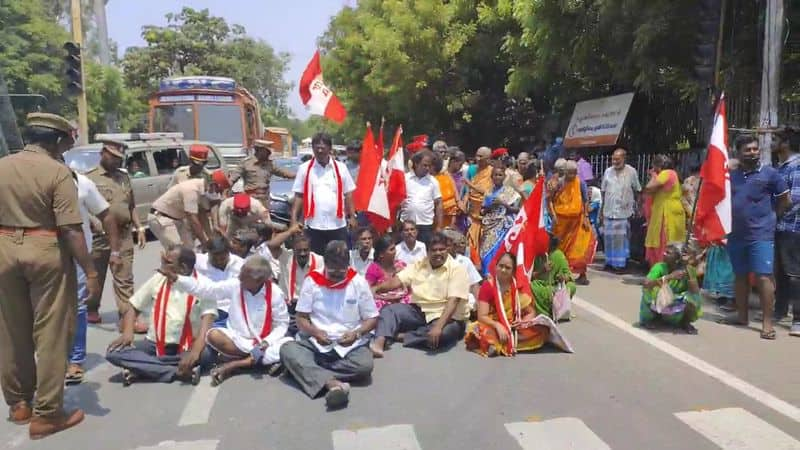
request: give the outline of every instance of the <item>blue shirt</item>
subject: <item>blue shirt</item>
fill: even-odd
[[[791,207],[779,220],[777,226],[777,230],[796,233],[800,233],[800,154],[794,154],[780,165],[778,169],[788,187],[790,193]]]
[[[776,216],[773,199],[789,190],[784,179],[777,170],[769,166],[760,166],[754,170],[747,172],[741,169],[730,171],[732,192],[732,216],[733,220],[731,238],[747,241],[773,241],[776,227]]]

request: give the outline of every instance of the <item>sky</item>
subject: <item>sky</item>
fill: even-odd
[[[166,25],[165,13],[178,12],[185,6],[197,9],[208,9],[212,15],[222,17],[230,24],[244,25],[248,35],[262,39],[271,45],[276,51],[290,53],[291,59],[285,78],[296,86],[289,94],[288,103],[294,116],[303,119],[309,116],[300,100],[296,87],[303,70],[315,52],[317,38],[325,31],[331,18],[344,6],[354,4],[353,0],[109,0],[107,6],[107,16],[110,38],[116,42],[121,56],[128,47],[145,45],[140,32],[144,25]]]

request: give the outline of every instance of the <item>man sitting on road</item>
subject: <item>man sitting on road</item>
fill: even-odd
[[[297,224],[287,231],[275,235],[268,243],[272,256],[278,261],[280,268],[278,275],[278,282],[286,300],[291,316],[294,318],[296,304],[304,282],[309,273],[316,270],[321,271],[324,267],[323,257],[310,251],[310,240]],[[297,329],[293,319],[290,334],[294,335]],[[290,249],[286,249],[283,244],[291,238]]]
[[[468,299],[469,311],[475,311],[477,306],[476,300],[478,296],[480,285],[483,279],[471,259],[465,256],[467,244],[466,236],[455,230],[447,228],[444,232],[449,240],[449,255],[466,270],[467,276],[470,284],[469,289],[469,297]]]
[[[447,238],[441,231],[432,235],[428,248],[428,258],[404,269],[393,278],[383,283],[373,286],[373,291],[377,293],[389,291],[403,287],[411,288],[411,303],[388,305],[381,309],[375,339],[370,347],[375,357],[382,357],[387,340],[398,340],[398,333],[404,333],[403,344],[407,347],[424,347],[431,350],[450,347],[464,337],[465,321],[469,315],[467,302],[470,284],[466,271],[463,266],[449,256],[449,243]]]
[[[233,279],[234,280],[238,279],[242,267],[244,263],[244,259],[231,253],[227,240],[221,236],[216,236],[209,241],[208,254],[197,254],[195,268],[199,274],[207,278],[213,282],[220,282]],[[233,297],[216,297],[218,317],[214,324],[217,327],[225,327],[228,319],[228,311]]]
[[[214,282],[204,278],[195,278],[166,271],[163,272],[176,288],[205,299],[213,299],[218,302],[222,299],[232,299],[226,327],[212,328],[205,337],[208,345],[218,352],[227,362],[211,370],[212,385],[217,386],[238,369],[253,367],[257,365],[272,365],[273,372],[277,374],[281,346],[292,338],[285,336],[289,323],[289,316],[287,306],[278,286],[273,283],[271,269],[268,261],[260,256],[250,256],[245,262],[237,278]]]
[[[205,351],[205,336],[217,316],[217,306],[213,300],[198,299],[174,284],[161,273],[156,273],[136,291],[124,308],[122,322],[122,335],[109,345],[106,358],[111,364],[123,369],[123,384],[127,386],[137,379],[142,379],[163,382],[171,382],[178,378],[196,385],[199,381],[200,368],[206,368],[214,361],[210,351]],[[174,246],[162,253],[161,272],[196,276],[195,266],[195,255],[191,249]],[[134,322],[137,312],[152,308],[153,313],[152,322],[144,341],[133,343]]]
[[[345,241],[332,241],[326,245],[324,270],[311,272],[303,285],[296,308],[299,333],[296,341],[285,344],[280,351],[281,361],[303,390],[313,399],[326,390],[326,405],[332,409],[346,406],[349,400],[349,381],[360,380],[370,376],[373,369],[373,357],[367,346],[369,339],[368,335],[376,326],[378,311],[366,280],[349,267],[349,253]]]
[[[416,224],[413,220],[407,220],[402,223],[401,234],[402,240],[396,246],[396,259],[403,262],[408,266],[412,265],[421,260],[425,259],[427,255],[426,245],[417,240],[418,232]]]
[[[218,214],[218,220],[220,232],[230,238],[239,230],[253,227],[257,222],[270,223],[269,211],[264,207],[260,201],[256,200],[246,193],[237,193],[231,197],[223,200],[219,207]]]

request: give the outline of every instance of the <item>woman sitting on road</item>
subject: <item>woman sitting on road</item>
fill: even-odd
[[[496,267],[496,275],[483,283],[478,294],[477,321],[468,325],[465,340],[467,349],[483,356],[493,357],[499,355],[510,356],[517,352],[536,350],[548,340],[550,329],[546,326],[529,324],[537,315],[530,295],[525,286],[518,286],[515,281],[516,259],[511,253],[505,253],[498,261]]]
[[[531,287],[533,293],[537,311],[542,314],[552,317],[552,304],[554,295],[562,282],[563,282],[572,298],[576,291],[576,285],[565,254],[559,248],[559,239],[553,235],[550,235],[550,245],[548,254],[535,258]]]
[[[391,279],[401,270],[406,267],[405,263],[399,260],[395,260],[396,252],[395,246],[388,235],[382,237],[375,241],[374,246],[374,261],[368,266],[365,276],[370,288]],[[405,287],[401,287],[390,291],[374,294],[375,302],[379,310],[387,305],[397,303],[409,303],[410,297],[410,291]]]
[[[665,323],[682,328],[689,334],[697,334],[697,329],[691,324],[702,316],[702,299],[699,284],[697,278],[697,270],[691,259],[685,268],[681,268],[682,257],[680,245],[672,244],[667,246],[662,262],[655,264],[651,269],[644,284],[640,306],[640,325],[653,329],[659,319]],[[669,304],[660,305],[657,299],[665,282],[671,290],[672,300]]]

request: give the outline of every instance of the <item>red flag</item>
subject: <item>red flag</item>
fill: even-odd
[[[395,217],[400,206],[405,199],[406,195],[405,174],[405,163],[402,148],[403,144],[402,139],[402,124],[396,131],[388,157],[387,173],[388,185],[388,201],[390,209],[390,215],[393,219]]]
[[[382,158],[384,154],[384,125],[385,121],[382,117],[381,125],[379,131],[378,139],[376,143],[376,147],[379,151],[380,154]]]
[[[696,202],[694,222],[694,233],[698,240],[705,243],[720,242],[732,231],[731,183],[728,168],[729,157],[728,152],[728,131],[726,115],[725,99],[723,93],[718,104],[706,158],[701,168],[700,176],[702,180]]]
[[[530,197],[525,201],[516,218],[513,225],[506,234],[502,245],[490,263],[489,272],[493,274],[498,260],[503,254],[508,253],[516,255],[517,263],[517,270],[516,277],[518,285],[529,287],[534,264],[535,257],[547,253],[549,246],[549,237],[545,228],[543,212],[544,208],[544,177],[539,177]]]
[[[319,52],[317,50],[303,73],[300,81],[299,90],[302,102],[310,112],[312,114],[324,116],[337,123],[341,123],[345,120],[347,113],[344,107],[334,93],[324,84]]]
[[[387,195],[386,164],[384,160],[382,151],[378,151],[370,125],[368,122],[361,150],[359,172],[355,191],[353,195],[354,206],[357,211],[364,211],[375,229],[379,233],[385,232],[391,225],[391,218]]]

